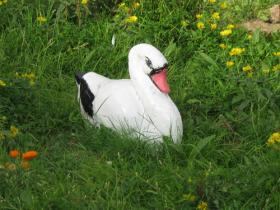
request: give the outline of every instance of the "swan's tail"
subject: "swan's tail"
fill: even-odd
[[[79,73],[81,72],[77,73],[76,72],[75,77],[76,81],[79,86],[80,84],[82,79],[85,73]]]
[[[83,77],[86,74],[84,73],[76,73],[75,76],[78,88],[78,99],[83,110],[86,114],[92,118],[93,116],[93,101],[95,97],[90,88],[87,82]]]

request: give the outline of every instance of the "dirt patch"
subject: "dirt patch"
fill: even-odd
[[[280,24],[277,24],[269,23],[259,20],[251,20],[253,21],[249,21],[242,24],[242,26],[244,26],[247,30],[251,31],[255,31],[255,30],[259,29],[264,32],[269,33],[275,32],[279,30],[280,30]]]
[[[271,23],[280,23],[280,5],[275,5],[269,9],[270,13],[270,19]]]
[[[254,31],[258,29],[266,33],[272,33],[277,31],[280,30],[280,5],[274,5],[274,6],[268,9],[269,15],[270,16],[268,21],[256,20],[251,20],[241,24],[241,26],[245,27],[246,29],[250,31]]]

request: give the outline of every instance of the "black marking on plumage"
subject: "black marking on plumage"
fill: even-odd
[[[81,82],[81,80],[85,73],[77,73],[76,72],[75,77],[77,84],[80,84]]]
[[[147,65],[150,69],[153,69],[152,63],[150,59],[148,57],[144,57],[147,59],[145,60]]]
[[[82,78],[81,77],[80,84],[80,97],[81,103],[85,112],[90,116],[93,117],[93,107],[92,103],[95,97],[94,95],[89,88],[87,82]]]

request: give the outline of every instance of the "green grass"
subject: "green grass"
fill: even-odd
[[[225,12],[220,10],[218,4],[210,5],[201,1],[160,1],[142,0],[140,8],[133,10],[131,14],[138,16],[138,23],[126,25],[122,22],[127,14],[110,1],[96,1],[87,7],[81,6],[80,13],[76,13],[75,1],[66,4],[61,1],[9,1],[0,7],[0,79],[6,83],[7,87],[0,87],[0,116],[6,116],[7,120],[0,120],[0,128],[5,137],[0,143],[0,209],[157,209],[195,209],[201,201],[207,202],[209,209],[280,209],[280,159],[279,146],[269,147],[265,143],[273,132],[280,130],[280,96],[279,73],[272,71],[273,66],[279,64],[279,58],[271,54],[280,50],[280,33],[266,35],[258,31],[252,34],[252,39],[248,40],[246,31],[241,28],[233,29],[233,34],[227,38],[222,38],[218,33],[230,23],[237,24],[244,20],[256,17],[258,12],[277,2],[273,0],[243,1],[234,1]],[[155,149],[146,144],[115,133],[107,128],[94,128],[82,119],[76,99],[76,86],[73,76],[76,71],[93,71],[112,78],[128,78],[127,63],[127,55],[130,48],[141,41],[155,45],[165,54],[170,65],[169,80],[171,87],[171,97],[177,105],[181,113],[184,127],[184,137],[181,145],[164,143],[160,149]],[[21,160],[8,157],[8,152],[14,148],[22,151],[35,150],[39,152],[39,156],[31,162],[30,170],[23,170],[20,166]],[[217,30],[211,32],[206,20],[213,11],[219,11],[221,17]],[[30,86],[27,80],[15,76],[16,72],[23,73],[35,73],[36,81],[34,86]],[[206,27],[202,32],[196,28],[197,21],[195,17],[196,13],[203,13]],[[243,47],[247,50],[240,56],[231,59],[228,53],[232,47]],[[20,128],[20,134],[14,138],[9,137],[10,124]],[[253,69],[253,76],[249,77],[241,68],[250,64]],[[9,170],[3,166],[8,162],[16,164],[17,170]],[[40,25],[36,19],[40,15],[47,16],[47,22]],[[236,64],[230,69],[226,68],[225,62],[232,59]],[[195,196],[195,201],[187,201],[183,196],[190,193]],[[112,34],[116,34],[116,47],[111,46]],[[181,20],[188,20],[189,24],[186,28],[181,26]],[[218,47],[220,43],[224,43],[229,47],[224,50]],[[269,75],[262,72],[267,69],[271,69]]]

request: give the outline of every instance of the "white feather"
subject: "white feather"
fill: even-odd
[[[111,42],[113,47],[114,45],[115,47],[116,39],[115,34],[113,34]]]

